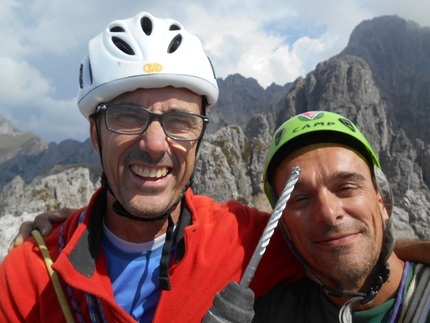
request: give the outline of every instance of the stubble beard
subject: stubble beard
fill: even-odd
[[[319,257],[317,263],[315,263],[316,268],[320,268],[317,270],[334,282],[338,289],[353,290],[360,286],[372,271],[378,263],[380,246],[377,244],[377,240],[368,229],[364,227],[360,229],[364,239],[367,243],[359,248],[357,248],[357,243],[353,246],[338,247],[331,250],[330,261],[325,261]],[[342,229],[335,227],[333,231],[342,231]],[[350,249],[355,247],[355,251]]]
[[[164,204],[158,203],[150,203],[152,204],[145,203],[145,197],[140,197],[137,201],[133,201],[133,199],[121,196],[125,200],[130,201],[124,204],[124,206],[127,210],[129,212],[135,216],[148,219],[155,218],[159,217],[169,212],[174,204],[173,197],[169,197],[166,202],[161,202]],[[151,198],[161,193],[155,189],[154,192],[148,192]]]

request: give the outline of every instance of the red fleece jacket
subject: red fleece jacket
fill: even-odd
[[[186,227],[184,232],[185,252],[183,259],[178,262],[172,261],[169,270],[171,285],[171,291],[162,291],[153,322],[200,322],[211,306],[216,293],[224,288],[231,281],[239,282],[251,258],[269,218],[269,214],[260,212],[254,208],[248,208],[235,201],[219,204],[204,196],[194,196],[190,189],[184,198],[191,213],[192,224]],[[72,312],[73,308],[65,287],[65,282],[72,286],[80,308],[84,315],[86,322],[90,322],[89,312],[84,292],[88,292],[100,298],[108,322],[136,322],[115,302],[102,248],[81,248],[95,235],[89,221],[95,202],[101,191],[100,189],[93,197],[87,209],[83,222],[78,225],[78,219],[82,210],[74,212],[65,223],[65,236],[66,247],[59,256],[59,237],[62,224],[56,226],[53,232],[45,240],[54,263],[53,268],[59,275]],[[0,266],[0,322],[65,322],[58,300],[39,249],[34,239],[30,238],[21,246],[13,250],[4,260]],[[281,280],[292,281],[305,276],[300,269],[300,265],[290,252],[279,230],[275,230],[273,237],[262,259],[252,282],[251,287],[257,296],[266,292]],[[82,265],[86,270],[79,269]]]

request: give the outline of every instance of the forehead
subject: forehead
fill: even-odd
[[[169,86],[169,87],[150,89],[137,89],[134,91],[124,93],[113,99],[108,103],[132,103],[141,105],[147,107],[154,105],[159,104],[183,107],[184,106],[195,107],[200,110],[202,102],[202,96],[195,93],[185,88],[177,88]]]
[[[285,158],[276,169],[274,177],[274,185],[276,189],[279,187],[283,188],[291,171],[292,167],[299,166],[302,171],[299,180],[307,178],[327,178],[336,173],[341,173],[352,172],[361,173],[365,176],[371,177],[370,169],[363,156],[352,148],[340,144],[328,143],[321,143],[303,147],[297,150]]]

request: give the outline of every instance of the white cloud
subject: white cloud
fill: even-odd
[[[199,8],[194,8],[193,15],[200,17],[186,26],[188,30],[196,33],[203,42],[205,49],[212,60],[218,77],[224,78],[233,73],[238,73],[246,77],[251,77],[257,79],[262,86],[267,86],[274,82],[278,83],[291,80],[303,73],[300,60],[294,54],[290,53],[288,45],[282,45],[285,41],[285,36],[279,35],[269,35],[264,32],[259,22],[251,17],[239,14],[236,16],[224,16],[220,14],[208,13]],[[281,62],[283,67],[288,66],[284,74],[288,76],[279,80],[275,78],[274,72],[278,72],[272,61]],[[292,65],[288,64],[291,61]]]
[[[0,58],[0,79],[4,80],[0,89],[0,114],[7,116],[13,123],[16,127],[22,131],[30,131],[42,137],[47,141],[59,141],[71,138],[82,140],[88,137],[88,129],[87,122],[79,112],[77,106],[75,99],[69,100],[56,100],[52,98],[55,88],[50,85],[48,80],[44,79],[40,72],[25,61],[19,62],[15,61],[10,58]]]
[[[46,96],[53,90],[48,81],[44,79],[40,72],[33,67],[29,65],[29,63],[25,61],[18,62],[8,57],[0,57],[0,77],[3,81],[0,90],[0,104],[4,106],[12,106],[24,104],[25,105],[31,103],[36,98]]]
[[[39,113],[31,114],[25,121],[24,127],[29,131],[37,134],[43,138],[48,142],[54,141],[59,142],[67,139],[84,140],[89,137],[89,123],[78,110],[77,104],[75,99],[65,101],[63,100],[54,100],[49,97],[35,102],[35,106]]]

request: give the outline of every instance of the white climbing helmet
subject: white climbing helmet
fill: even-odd
[[[186,88],[200,95],[205,96],[208,104],[207,108],[217,102],[219,92],[215,75],[211,62],[204,52],[200,40],[195,36],[186,31],[180,23],[174,20],[157,18],[146,12],[142,12],[134,17],[127,19],[113,21],[107,26],[106,30],[94,38],[89,43],[88,53],[81,63],[79,77],[78,104],[81,113],[87,118],[95,112],[96,108],[100,103],[107,102],[123,93],[133,91],[139,88],[159,88],[170,86],[181,88]]]

